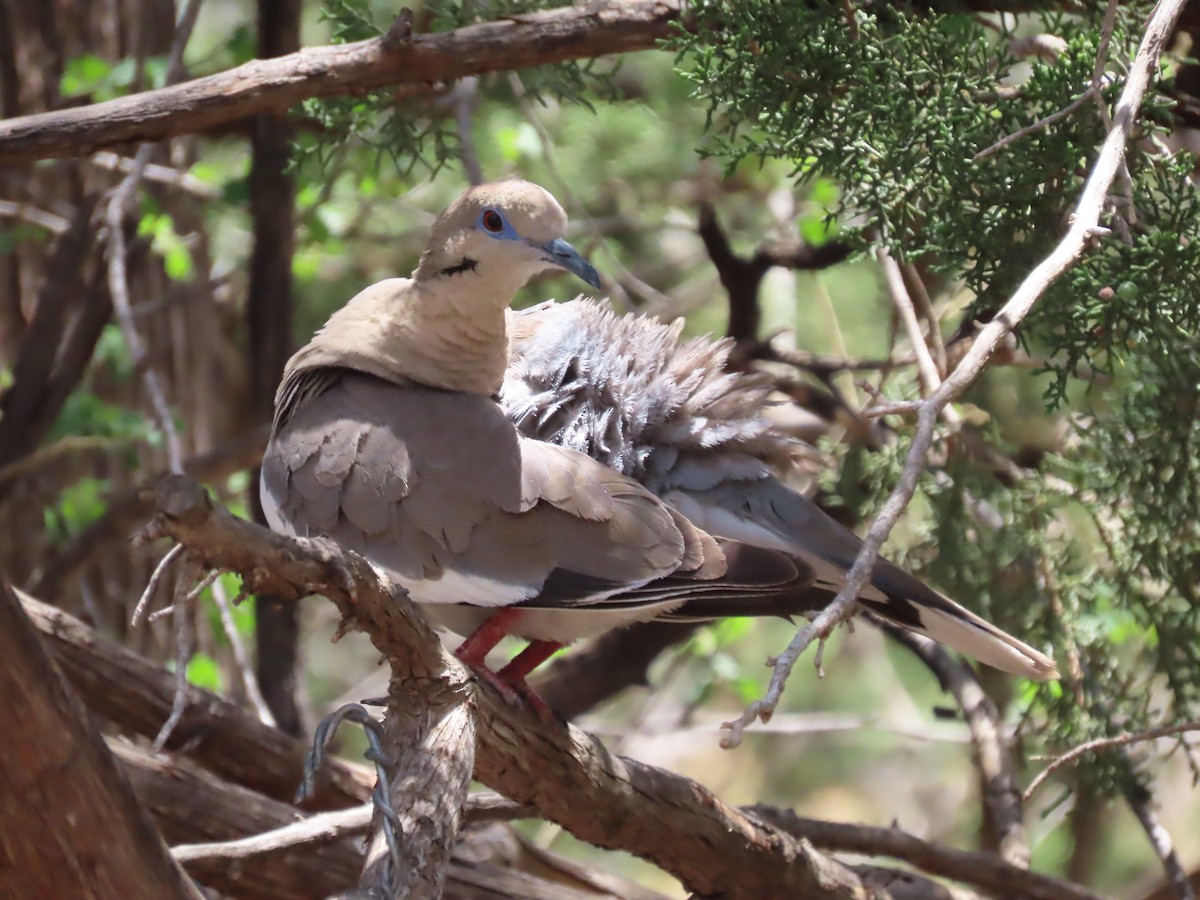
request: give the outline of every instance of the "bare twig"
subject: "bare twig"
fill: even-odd
[[[370,828],[373,804],[365,804],[348,809],[322,813],[293,824],[237,840],[177,845],[171,848],[171,854],[177,862],[184,863],[213,858],[227,860],[246,859],[300,845],[331,842],[346,837],[363,834]]]
[[[739,745],[744,728],[756,719],[767,719],[777,706],[787,680],[799,657],[816,638],[827,634],[852,613],[857,596],[867,582],[883,544],[914,494],[919,476],[924,469],[938,419],[946,405],[972,384],[1002,341],[1021,322],[1052,283],[1075,264],[1099,229],[1099,218],[1121,161],[1144,95],[1157,66],[1163,47],[1184,5],[1184,0],[1163,0],[1153,12],[1117,106],[1113,127],[1108,133],[1077,204],[1067,234],[1041,263],[1028,275],[997,315],[982,328],[970,349],[941,386],[919,405],[917,426],[898,482],[875,520],[837,598],[808,625],[800,630],[776,660],[766,695],[754,703],[737,719],[727,723],[721,746],[731,747]]]
[[[6,200],[0,200],[0,216],[14,219],[38,226],[56,235],[66,232],[70,226],[69,220],[54,213],[25,204]]]
[[[112,194],[105,213],[108,248],[108,283],[114,310],[134,366],[140,372],[158,424],[164,435],[170,469],[175,472],[182,472],[182,455],[180,439],[167,401],[156,371],[148,364],[146,349],[135,324],[131,306],[126,268],[126,248],[124,232],[124,219],[137,188],[142,172],[153,150],[153,146],[148,144],[139,148],[130,172]]]
[[[944,378],[949,371],[947,351],[937,314],[921,274],[917,267],[911,263],[907,263],[901,268],[918,312],[925,319],[929,333],[928,342],[936,363],[939,377]]]
[[[253,666],[248,656],[244,643],[233,619],[231,607],[227,593],[219,580],[214,580],[212,587],[213,598],[218,610],[223,630],[230,644],[236,668],[241,679],[247,697],[261,721],[265,724],[274,727],[276,722],[261,692]]]
[[[159,426],[164,434],[170,470],[176,473],[183,472],[183,458],[180,440],[170,409],[156,371],[148,364],[147,351],[135,324],[131,306],[126,268],[126,253],[124,220],[140,184],[154,148],[152,144],[143,144],[128,167],[128,174],[114,190],[105,210],[108,250],[108,282],[114,310],[134,366],[140,372]],[[178,19],[168,59],[167,84],[178,80],[183,74],[182,57],[197,18],[202,0],[186,0]]]
[[[130,627],[137,628],[143,620],[158,584],[166,570],[175,559],[182,555],[184,547],[177,545],[169,550],[160,560],[153,571],[130,619]]]
[[[143,144],[138,150],[125,177],[113,191],[105,209],[108,250],[108,283],[114,312],[134,366],[140,372],[156,418],[164,436],[170,470],[180,475],[183,471],[182,444],[164,391],[155,369],[149,364],[147,352],[134,320],[129,293],[129,284],[126,270],[125,217],[134,199],[154,148],[152,144]],[[174,615],[176,642],[176,696],[171,713],[153,742],[154,752],[159,752],[182,717],[187,695],[186,667],[193,651],[190,630],[190,610],[185,597],[193,579],[184,582],[182,573],[177,583]],[[202,0],[187,0],[180,12],[168,58],[167,84],[180,80],[183,74],[182,57],[196,21]],[[185,558],[185,572],[193,574],[196,568]],[[138,618],[143,606],[140,601],[133,617]]]
[[[889,294],[905,328],[906,333],[913,348],[925,395],[932,394],[941,385],[941,376],[924,337],[917,317],[914,304],[904,280],[900,266],[885,247],[879,247],[876,251],[876,256],[884,275]],[[946,410],[951,411],[952,407],[947,406]],[[952,420],[952,416],[946,416],[948,420]]]
[[[1179,858],[1170,835],[1152,808],[1152,797],[1149,792],[1138,786],[1133,786],[1125,790],[1126,801],[1142,826],[1150,840],[1153,850],[1162,863],[1171,884],[1179,900],[1196,900],[1196,895],[1187,872]]]
[[[460,161],[471,185],[483,184],[484,176],[478,153],[475,145],[472,116],[478,103],[478,77],[472,76],[460,80],[455,86],[450,96],[453,103]]]
[[[192,606],[187,597],[190,589],[200,576],[202,570],[198,558],[185,554],[176,577],[175,597],[173,607],[174,640],[175,646],[175,689],[170,713],[152,742],[152,753],[159,754],[186,712],[189,687],[187,669],[195,649],[194,635],[191,622]]]
[[[204,200],[211,200],[220,197],[219,189],[205,182],[185,171],[154,163],[147,163],[143,169],[142,178],[147,181],[178,189]],[[111,151],[101,151],[89,157],[88,161],[97,167],[111,171],[117,171],[128,175],[135,170],[136,158],[125,157]]]
[[[1115,15],[1120,0],[1109,0],[1102,23],[1100,36],[1092,78],[1087,90],[1065,107],[1038,120],[1008,135],[976,154],[971,160],[975,163],[994,154],[1011,144],[1055,123],[1071,114],[1084,104],[1092,100],[1098,105],[1100,117],[1106,129],[1111,129],[1112,125],[1102,94],[1105,67],[1115,23]],[[1122,160],[1122,176],[1127,188],[1131,189],[1128,172]]]
[[[821,354],[795,349],[775,346],[765,341],[750,350],[749,354],[750,358],[771,362],[777,362],[807,370],[820,377],[842,371],[872,371],[898,368],[915,363],[915,355],[902,355],[894,359],[844,357],[828,354]]]
[[[1091,86],[1066,106],[1037,120],[1029,125],[1009,134],[972,156],[972,162],[979,162],[997,153],[1010,145],[1054,124],[1069,116],[1086,103],[1091,101],[1094,95],[1099,94],[1096,86]]]
[[[1120,4],[1119,0],[1108,0],[1102,23],[1096,61],[1091,82],[1092,94],[1100,120],[1106,130],[1112,128],[1112,119],[1100,91],[1103,84],[1109,48],[1116,23],[1116,13]],[[1126,162],[1122,158],[1118,174],[1121,183],[1125,216],[1114,215],[1113,221],[1122,239],[1127,245],[1132,243],[1132,237],[1128,227],[1136,222],[1137,215],[1133,195],[1133,182]]]
[[[1053,759],[1030,783],[1022,796],[1026,803],[1038,788],[1052,775],[1061,768],[1074,763],[1087,754],[1146,741],[1153,741],[1190,732],[1200,731],[1200,722],[1192,721],[1088,741]]]
[[[952,694],[968,726],[981,788],[981,799],[985,822],[1001,858],[1012,865],[1027,868],[1031,858],[1023,820],[1022,796],[1016,785],[1014,766],[999,711],[985,693],[971,670],[956,659],[945,649],[928,638],[883,622],[877,623],[900,643],[908,648],[932,671],[944,688]]]

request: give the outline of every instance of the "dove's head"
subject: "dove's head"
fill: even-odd
[[[428,282],[434,279],[461,279],[474,290],[489,286],[494,296],[507,306],[512,294],[536,274],[549,269],[561,269],[576,275],[593,287],[600,287],[599,273],[563,237],[567,223],[566,214],[552,195],[542,187],[525,181],[514,180],[476,186],[465,192],[435,223],[428,247],[415,274],[416,280]]]

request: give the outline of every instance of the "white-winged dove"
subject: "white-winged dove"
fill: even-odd
[[[686,408],[708,410],[705,416],[684,415],[677,439],[664,437],[639,467],[607,458],[606,426],[598,420],[585,447],[566,429],[553,442],[522,434],[497,402],[509,360],[508,305],[530,277],[546,269],[563,269],[598,287],[598,274],[563,238],[567,217],[549,192],[528,182],[512,181],[471,188],[439,218],[413,277],[381,281],[352,298],[289,362],[278,390],[273,434],[262,463],[261,498],[270,525],[284,534],[328,536],[364,556],[409,591],[434,622],[468,637],[456,653],[511,699],[522,696],[544,717],[550,714],[523,678],[563,644],[688,606],[688,617],[812,607],[852,561],[858,540],[770,478],[770,465],[784,454],[784,443],[766,427],[717,413],[743,403],[761,387],[740,377],[715,374],[723,349],[695,344],[672,363],[674,336],[639,356],[617,342],[590,348],[579,360],[588,365],[611,351],[636,378],[643,359],[677,373],[675,389]],[[1053,674],[1052,662],[925,587],[898,569],[884,567],[866,606],[1007,670],[1042,678]],[[498,674],[486,669],[485,656],[508,633],[533,642]],[[548,363],[546,383],[573,384],[570,362]],[[556,352],[538,340],[554,330],[528,327],[528,346]],[[620,409],[620,416],[648,423],[652,410]],[[676,451],[685,446],[721,448],[715,455]]]

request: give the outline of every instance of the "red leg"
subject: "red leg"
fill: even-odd
[[[514,608],[502,608],[485,620],[455,651],[455,655],[466,665],[477,670],[485,665],[486,656],[510,631],[522,614],[522,610]]]
[[[493,686],[510,704],[519,705],[521,695],[510,685],[502,680],[486,666],[486,658],[488,654],[502,638],[506,636],[522,614],[521,609],[509,608],[502,608],[487,618],[475,631],[471,633],[455,651],[456,657],[482,678]]]
[[[537,693],[525,680],[526,676],[563,646],[563,643],[537,640],[530,643],[523,651],[496,674],[498,679],[523,698],[543,722],[554,722],[556,717],[553,711]]]

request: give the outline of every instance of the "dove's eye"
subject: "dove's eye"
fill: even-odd
[[[486,209],[483,213],[481,219],[484,228],[490,233],[497,234],[504,230],[504,221],[500,213],[493,209]]]

